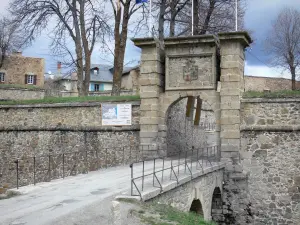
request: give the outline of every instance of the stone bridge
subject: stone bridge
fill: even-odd
[[[134,195],[139,200],[150,202],[157,202],[173,206],[183,211],[192,211],[202,216],[207,220],[221,221],[223,217],[222,212],[222,202],[223,180],[225,165],[224,163],[202,161],[201,165],[197,160],[181,164],[180,168],[169,160],[165,160],[163,166],[161,161],[155,164],[155,176],[140,177],[139,179],[135,178],[132,179],[133,185],[132,195]],[[151,171],[153,163],[148,161],[145,165],[146,165],[148,171]],[[132,164],[133,171],[136,165]],[[141,174],[135,173],[135,177]],[[162,172],[164,167],[164,175]],[[136,168],[141,170],[141,167]]]

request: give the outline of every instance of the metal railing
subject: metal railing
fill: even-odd
[[[216,162],[220,161],[220,146],[211,146],[213,147],[208,147],[196,149],[192,149],[184,152],[180,151],[172,154],[166,157],[162,157],[156,158],[149,160],[137,162],[130,164],[131,172],[131,196],[140,196],[142,199],[142,192],[144,191],[146,183],[145,182],[145,178],[150,177],[151,182],[150,183],[150,187],[160,188],[160,191],[162,191],[162,184],[166,179],[165,175],[168,173],[167,177],[168,181],[175,180],[179,185],[179,177],[181,173],[188,173],[193,180],[193,170],[204,170],[204,164],[212,166],[212,162]],[[145,171],[145,166],[148,166],[148,172]],[[139,174],[136,176],[134,175],[134,171]],[[138,180],[141,183],[138,186]],[[137,191],[134,194],[134,188]],[[160,162],[160,165],[157,164]]]
[[[141,160],[142,154],[138,146],[124,146],[126,147],[114,148],[105,148],[101,149],[71,152],[54,153],[45,155],[37,155],[6,160],[2,157],[0,168],[0,183],[9,183],[13,187],[18,187],[41,182],[48,182],[54,179],[63,178],[80,174],[88,173],[89,171],[93,171],[104,168],[121,165],[126,165]]]

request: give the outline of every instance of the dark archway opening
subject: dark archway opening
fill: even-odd
[[[202,216],[204,216],[202,205],[199,199],[195,199],[197,200],[193,200],[192,204],[190,208],[190,211]]]
[[[211,212],[212,218],[213,221],[218,222],[223,220],[223,213],[222,206],[223,208],[222,196],[221,191],[219,187],[216,187],[214,190],[212,200],[212,208]]]
[[[211,138],[212,131],[215,131],[215,115],[211,107],[208,102],[201,99],[200,96],[196,97],[189,96],[184,98],[179,99],[172,104],[170,106],[166,113],[167,135],[166,137],[167,151],[168,156],[172,156],[177,154],[179,152],[189,152],[194,149],[199,149],[210,146],[215,146],[217,142],[214,136]]]

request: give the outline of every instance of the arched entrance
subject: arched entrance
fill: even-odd
[[[222,209],[223,205],[222,200],[222,196],[221,191],[219,187],[216,187],[214,190],[212,198],[212,207],[211,212],[212,220],[218,222],[216,221],[221,221],[223,216],[223,211]]]
[[[190,212],[193,212],[199,215],[204,216],[202,205],[199,199],[197,199],[193,200],[193,201],[190,208]]]
[[[167,153],[169,156],[174,154],[178,152],[182,152],[200,149],[205,147],[217,145],[218,139],[217,133],[215,132],[216,126],[216,121],[215,114],[212,108],[207,101],[202,100],[200,96],[197,97],[190,96],[179,99],[172,104],[170,106],[166,113],[166,118],[167,132],[166,139],[167,149]]]

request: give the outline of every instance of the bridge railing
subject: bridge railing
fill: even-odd
[[[192,149],[188,151],[182,151],[176,152],[171,154],[166,157],[160,157],[149,160],[145,160],[137,162],[130,164],[131,172],[131,196],[140,196],[142,199],[142,192],[147,188],[160,188],[160,191],[162,191],[162,184],[166,181],[170,181],[175,180],[179,185],[179,176],[182,174],[189,174],[193,180],[193,174],[195,171],[204,170],[204,168],[208,166],[212,166],[213,162],[220,162],[220,146],[213,146],[196,149]]]
[[[123,147],[96,148],[95,150],[75,151],[64,152],[35,155],[23,157],[8,157],[10,158],[2,157],[0,160],[0,184],[9,184],[10,187],[17,187],[24,186],[41,182],[49,182],[55,179],[64,178],[68,176],[74,176],[78,174],[85,174],[90,171],[94,171],[99,169],[122,165],[127,165],[133,162],[138,162],[143,158],[138,146],[125,146]]]

